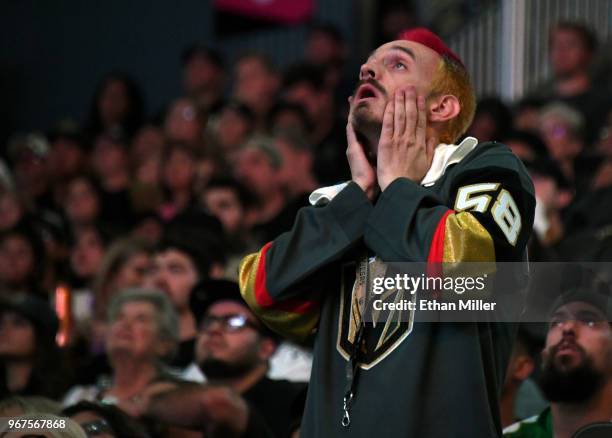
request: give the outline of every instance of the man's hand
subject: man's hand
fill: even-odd
[[[129,399],[121,401],[118,405],[121,409],[129,415],[135,418],[139,418],[144,415],[148,411],[151,401],[151,399],[160,394],[176,389],[177,385],[171,382],[158,382],[150,385],[139,394]]]
[[[434,150],[438,143],[437,135],[426,139],[427,115],[424,96],[418,96],[414,87],[396,90],[393,99],[389,101],[385,109],[382,128],[378,147],[377,168],[377,179],[382,191],[397,178],[404,177],[418,183],[422,180],[431,166]]]
[[[347,157],[351,172],[352,181],[358,184],[367,195],[368,199],[373,200],[377,190],[376,172],[368,160],[363,146],[357,139],[353,123],[352,101],[346,130],[348,147],[347,148]],[[352,100],[349,97],[349,102]]]

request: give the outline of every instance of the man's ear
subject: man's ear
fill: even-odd
[[[276,350],[277,346],[276,342],[270,338],[266,337],[262,337],[260,344],[259,356],[263,360],[269,360]]]
[[[517,361],[515,368],[513,372],[513,376],[521,382],[527,379],[531,375],[533,371],[535,366],[534,362],[530,357],[526,355],[521,355]]]
[[[442,95],[431,100],[429,106],[429,120],[433,122],[444,122],[454,118],[458,115],[461,109],[460,103],[456,96],[452,95]]]

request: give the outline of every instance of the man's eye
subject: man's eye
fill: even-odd
[[[397,62],[394,64],[394,68],[400,70],[404,70],[406,69],[406,65],[401,62]]]
[[[584,325],[590,328],[593,328],[597,326],[597,322],[598,322],[595,318],[585,317],[581,318],[580,317],[580,322]]]
[[[240,315],[236,315],[229,318],[228,319],[228,325],[231,327],[236,328],[240,328],[245,326],[246,324],[246,319],[244,316]]]

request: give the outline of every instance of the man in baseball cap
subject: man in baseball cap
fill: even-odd
[[[287,436],[290,428],[291,408],[293,402],[305,385],[282,380],[273,380],[267,377],[270,359],[276,350],[279,340],[278,336],[259,321],[242,298],[237,283],[225,280],[209,280],[199,284],[191,294],[191,308],[198,321],[199,333],[196,343],[196,361],[209,382],[228,385],[242,395],[246,401],[260,413],[276,436]]]
[[[594,423],[610,423],[599,427],[608,427],[607,432],[612,434],[612,359],[612,298],[607,290],[581,287],[569,291],[560,296],[553,304],[546,338],[545,348],[542,352],[543,363],[539,382],[543,393],[551,406],[538,415],[508,427],[504,431],[504,436],[512,438],[571,438],[581,428]],[[595,436],[610,436],[605,434]]]
[[[237,283],[226,280],[205,280],[196,285],[191,295],[190,306],[199,326],[199,332],[196,342],[196,359],[209,384],[192,386],[161,396],[152,403],[152,412],[160,414],[169,421],[184,424],[191,424],[211,415],[210,410],[223,412],[224,406],[215,402],[207,402],[209,390],[217,388],[231,391],[220,394],[223,399],[229,393],[234,402],[248,405],[249,429],[258,429],[257,433],[246,434],[246,436],[263,436],[288,437],[291,424],[291,411],[293,403],[303,389],[304,385],[278,380],[272,380],[267,377],[268,361],[276,349],[278,338],[258,321],[241,297]],[[237,410],[233,422],[240,422],[244,414]],[[201,409],[186,409],[181,406],[199,405]],[[227,408],[231,410],[229,402]]]

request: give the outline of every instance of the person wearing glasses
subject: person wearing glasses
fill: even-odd
[[[276,350],[278,339],[271,331],[261,324],[241,298],[238,285],[234,282],[223,280],[210,280],[200,284],[191,295],[191,308],[197,320],[199,329],[195,350],[197,362],[207,379],[207,384],[178,389],[151,398],[147,410],[149,416],[161,417],[169,422],[190,426],[214,417],[211,413],[213,408],[223,419],[227,413],[219,407],[223,399],[236,406],[245,403],[247,415],[233,407],[236,430],[242,431],[237,436],[260,436],[287,437],[295,420],[294,405],[305,388],[304,384],[268,378],[269,360]],[[193,407],[186,410],[185,406]]]
[[[583,290],[577,289],[561,295],[553,305],[546,338],[546,343],[542,355],[542,367],[539,381],[543,394],[552,405],[538,415],[514,424],[504,429],[504,438],[568,438],[582,436],[612,436],[612,372],[612,298],[608,291]],[[600,435],[580,435],[580,431],[596,427],[601,429]]]

